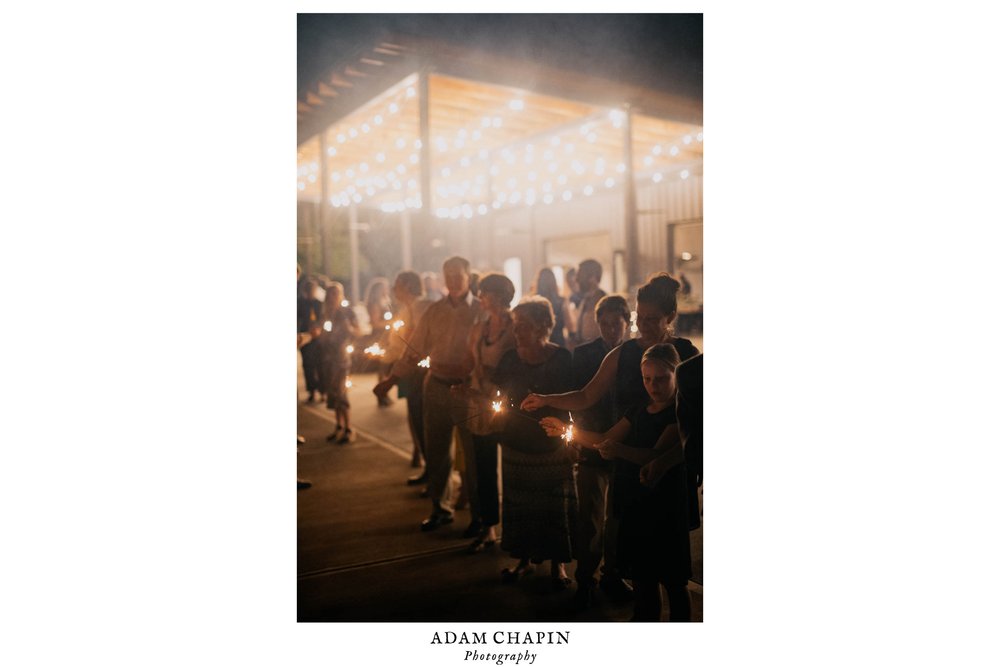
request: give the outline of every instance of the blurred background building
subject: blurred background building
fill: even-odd
[[[664,15],[632,16],[466,16],[434,17],[299,15],[300,81],[298,108],[298,260],[306,274],[322,274],[342,281],[356,303],[372,276],[391,276],[403,268],[438,272],[445,257],[458,253],[470,259],[475,269],[503,271],[524,294],[539,267],[553,266],[561,283],[563,270],[590,256],[605,266],[602,287],[609,292],[629,292],[655,270],[683,274],[690,285],[687,308],[701,312],[703,254],[701,52],[701,17]],[[691,32],[685,53],[697,50],[697,58],[664,61],[662,40],[676,40]],[[620,42],[607,44],[610,28]],[[484,43],[477,30],[493,37]]]

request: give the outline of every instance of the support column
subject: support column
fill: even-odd
[[[329,276],[330,272],[327,236],[327,223],[328,217],[327,212],[329,205],[329,178],[327,162],[327,156],[326,131],[321,131],[319,138],[320,142],[319,175],[321,186],[320,202],[317,208],[317,218],[318,234],[321,251],[321,258],[322,274]]]
[[[358,235],[359,227],[357,217],[357,208],[356,204],[352,203],[349,209],[349,242],[351,273],[351,300],[352,304],[356,304],[360,302],[359,269],[359,242]]]
[[[625,166],[624,181],[624,211],[626,254],[626,272],[630,289],[641,282],[638,233],[636,195],[633,167],[632,138],[632,113],[630,105],[625,105],[624,140],[624,162]]]

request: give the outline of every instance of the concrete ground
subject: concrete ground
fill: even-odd
[[[469,540],[460,536],[470,520],[467,508],[456,512],[455,523],[428,534],[419,530],[419,523],[430,511],[430,502],[420,497],[420,488],[405,485],[406,477],[420,471],[410,467],[412,445],[405,417],[405,401],[396,401],[389,408],[378,408],[370,389],[376,381],[373,374],[352,375],[352,414],[358,441],[347,445],[332,445],[324,439],[335,427],[333,412],[318,404],[298,404],[298,433],[307,440],[298,450],[299,477],[312,481],[312,487],[298,492],[298,621],[307,621],[589,621],[626,621],[631,615],[631,603],[615,604],[599,595],[597,604],[585,612],[574,612],[570,605],[575,586],[557,593],[550,589],[547,563],[514,585],[500,583],[499,571],[513,560],[498,549],[470,556],[464,552]],[[702,621],[703,579],[701,528],[692,534],[694,573],[690,586],[695,621]],[[307,397],[299,371],[299,400]],[[576,564],[567,565],[571,577]]]

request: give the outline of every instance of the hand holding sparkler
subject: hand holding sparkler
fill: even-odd
[[[531,393],[521,402],[520,409],[526,411],[534,411],[547,406],[547,403],[545,399],[542,395]]]
[[[540,420],[540,424],[548,436],[553,437],[557,436],[566,441],[566,445],[577,444],[574,440],[574,426],[571,416],[569,424],[554,417],[545,417]]]
[[[612,460],[619,457],[620,448],[622,447],[621,443],[609,440],[604,440],[596,445],[595,447],[600,453],[602,457],[607,460]]]

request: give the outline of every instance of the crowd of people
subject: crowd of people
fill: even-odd
[[[431,508],[419,529],[430,532],[454,521],[456,507],[468,504],[471,519],[464,531],[470,555],[499,547],[514,559],[499,575],[511,584],[547,560],[553,589],[575,586],[574,602],[580,610],[595,603],[596,588],[616,601],[633,600],[633,620],[659,620],[662,613],[661,586],[668,596],[670,621],[691,620],[691,606],[686,584],[691,575],[690,530],[700,525],[698,490],[702,480],[701,354],[691,341],[673,333],[681,282],[666,273],[653,274],[637,291],[634,313],[624,295],[606,294],[600,287],[602,266],[591,258],[565,273],[567,292],[561,293],[552,268],[541,268],[528,295],[514,306],[515,285],[500,273],[474,274],[467,259],[452,256],[443,265],[444,294],[431,298],[435,277],[402,270],[391,285],[383,277],[370,283],[365,302],[372,333],[363,338],[357,316],[344,299],[343,286],[333,281],[304,280],[299,299],[299,344],[309,401],[321,400],[336,413],[337,428],[329,439],[341,445],[353,441],[348,393],[351,352],[364,341],[378,351],[374,394],[380,406],[390,405],[389,392],[394,386],[404,400],[413,444],[411,465],[424,469],[406,482],[423,486]],[[577,563],[571,580],[566,565]],[[455,468],[462,483],[452,484]]]

